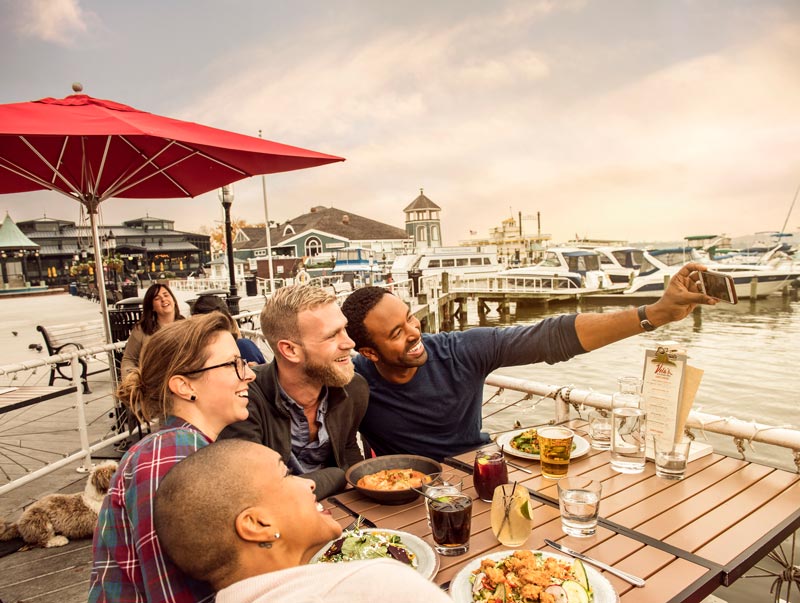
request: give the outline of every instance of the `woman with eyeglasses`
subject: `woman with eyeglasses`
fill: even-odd
[[[124,351],[120,368],[122,378],[138,365],[143,343],[159,329],[176,321],[185,319],[180,312],[177,300],[172,292],[166,285],[158,284],[152,284],[145,293],[142,305],[142,316],[129,335]]]
[[[122,459],[99,513],[93,544],[93,565],[90,584],[89,601],[199,602],[213,600],[213,592],[208,584],[187,577],[163,554],[153,526],[153,500],[160,481],[176,463],[215,440],[225,426],[247,418],[248,385],[255,375],[241,357],[231,331],[231,319],[216,312],[173,323],[155,332],[144,345],[139,364],[126,375],[116,395],[131,408],[139,420],[146,422],[166,417],[161,429],[135,444]]]

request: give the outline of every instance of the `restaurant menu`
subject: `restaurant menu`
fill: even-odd
[[[681,437],[703,375],[703,371],[687,364],[687,353],[674,342],[665,341],[657,343],[655,348],[646,349],[645,354],[642,394],[647,414],[647,432],[648,456],[652,457],[652,436],[668,445]],[[710,452],[712,447],[693,441],[689,457],[692,460]]]

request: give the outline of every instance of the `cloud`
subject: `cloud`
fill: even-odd
[[[27,0],[23,12],[19,27],[23,35],[40,39],[44,41],[63,46],[72,46],[77,43],[76,37],[88,32],[88,24],[95,16],[91,13],[83,10],[79,4],[78,0]]]

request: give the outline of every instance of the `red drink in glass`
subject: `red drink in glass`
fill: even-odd
[[[492,502],[494,491],[497,486],[508,483],[508,477],[507,466],[503,455],[501,451],[478,451],[475,458],[473,474],[473,482],[480,499],[487,502]]]

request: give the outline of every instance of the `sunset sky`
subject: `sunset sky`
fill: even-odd
[[[346,157],[345,163],[267,177],[270,218],[281,222],[317,205],[332,206],[401,227],[404,208],[422,189],[441,209],[445,244],[468,239],[470,230],[483,234],[509,216],[541,214],[543,231],[558,241],[580,236],[638,241],[680,240],[684,235],[722,233],[734,236],[781,229],[800,183],[800,3],[795,0],[645,0],[459,1],[251,0],[212,1],[0,0],[0,50],[3,56],[0,104],[68,95],[72,81],[81,81],[88,95],[115,100],[143,110],[252,135],[263,129],[265,138]],[[110,200],[103,204],[102,219],[107,225],[146,214],[175,220],[180,230],[196,230],[221,218],[216,192],[190,200]],[[43,216],[79,221],[78,204],[51,192],[3,196],[0,204],[16,221]],[[264,221],[260,177],[235,184],[234,216],[254,223]],[[795,207],[786,231],[799,232],[800,207]],[[535,220],[525,218],[525,230],[535,231]]]

